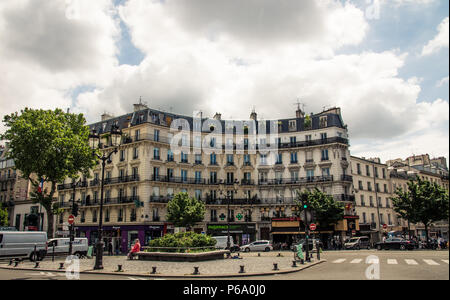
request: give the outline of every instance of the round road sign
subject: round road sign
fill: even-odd
[[[316,224],[312,223],[314,224],[310,224],[310,230],[315,231],[317,227],[316,228]]]
[[[69,224],[73,224],[75,219],[76,218],[72,215],[70,215],[68,219],[68,222]]]

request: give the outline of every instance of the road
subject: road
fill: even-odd
[[[300,272],[268,276],[249,277],[237,278],[229,278],[235,280],[365,280],[370,279],[393,280],[449,280],[449,251],[389,251],[362,250],[358,251],[329,251],[322,253],[322,258],[328,261]],[[24,271],[18,270],[6,270],[0,269],[0,280],[67,280],[65,273],[33,271],[29,270]],[[124,276],[101,275],[91,274],[80,274],[80,279],[86,280],[163,280],[159,279],[122,275]],[[373,278],[368,278],[367,274]],[[367,272],[368,268],[371,272]],[[216,280],[224,280],[219,278]]]

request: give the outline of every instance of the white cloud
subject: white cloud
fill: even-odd
[[[435,38],[433,40],[429,41],[427,45],[423,47],[422,52],[422,56],[425,56],[430,55],[437,52],[438,51],[443,48],[448,48],[449,46],[449,19],[447,16],[447,18],[443,20],[441,24],[437,27],[439,32]]]
[[[448,86],[449,80],[449,76],[446,77],[442,79],[438,82],[437,81],[436,87],[442,87],[442,86],[447,84]]]

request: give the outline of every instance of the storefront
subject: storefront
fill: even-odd
[[[256,240],[256,224],[251,223],[249,224],[241,224],[231,223],[229,228],[230,236],[233,237],[234,242],[240,246],[248,244]],[[228,224],[215,224],[211,223],[207,225],[207,234],[213,236],[226,236],[228,231]]]
[[[103,232],[102,237],[105,244],[105,252],[110,242],[112,242],[113,252],[117,254],[122,253],[126,253],[130,250],[136,239],[139,239],[142,246],[148,245],[151,240],[160,237],[164,236],[167,226],[165,225],[133,225],[128,226],[103,226]],[[76,237],[87,237],[90,245],[96,245],[98,238],[98,226],[75,226],[75,231]]]
[[[300,218],[296,217],[290,218],[276,218],[272,219],[272,224],[271,222],[272,229],[271,231],[273,244],[276,245],[286,244],[289,246],[299,239],[301,232],[300,233],[301,227],[300,229],[301,222]],[[304,231],[304,226],[303,229]]]

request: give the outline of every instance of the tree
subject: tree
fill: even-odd
[[[428,229],[433,222],[444,220],[448,220],[449,216],[449,197],[448,192],[436,183],[432,183],[417,177],[416,180],[412,180],[408,182],[408,190],[404,191],[399,187],[395,192],[396,196],[392,198],[394,210],[398,215],[412,223],[421,223],[425,225],[426,241],[429,238]]]
[[[1,227],[5,227],[9,226],[9,221],[7,208],[0,204],[0,225]]]
[[[315,221],[323,228],[335,225],[341,220],[343,219],[344,213],[344,207],[343,203],[335,201],[333,197],[322,192],[319,189],[315,188],[312,192],[307,190],[301,193],[297,191],[297,198],[295,202],[299,208],[300,212],[304,211],[303,202],[302,200],[305,199],[308,203],[308,207],[307,209],[315,215]]]
[[[34,203],[39,203],[47,210],[48,228],[48,236],[53,238],[54,216],[61,212],[57,203],[53,201],[58,183],[63,182],[67,177],[76,178],[80,172],[86,174],[94,166],[96,162],[89,145],[89,128],[85,125],[86,121],[83,115],[66,113],[59,109],[53,110],[35,110],[26,108],[20,112],[5,116],[3,121],[7,129],[5,133],[0,136],[2,140],[6,140],[8,147],[7,157],[14,160],[15,168],[21,171],[23,178],[30,180],[34,189],[31,193],[31,198]],[[50,189],[38,190],[41,180],[50,184]]]
[[[167,220],[172,223],[177,227],[186,227],[189,229],[197,223],[203,221],[206,209],[204,203],[194,198],[189,197],[187,193],[179,193],[168,203],[167,208]]]

